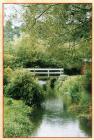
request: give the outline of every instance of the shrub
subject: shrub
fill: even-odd
[[[4,69],[4,85],[7,85],[9,82],[11,78],[12,73],[12,69],[9,67],[8,67]]]
[[[43,84],[43,90],[46,91],[47,89],[47,88],[46,84]]]
[[[24,104],[24,102],[20,100],[15,100],[10,98],[4,97],[4,137],[14,137],[29,136],[31,133],[34,127],[33,123],[30,120],[28,116],[28,113],[31,113],[32,109],[32,107],[30,107]],[[10,106],[10,103],[9,103],[12,99],[12,103]]]
[[[84,81],[86,90],[90,92],[91,90],[91,69],[89,68],[88,67],[85,73],[85,77]]]
[[[80,106],[82,107],[81,109],[82,111],[85,110],[83,111],[88,113],[89,111],[90,101],[90,97],[88,93],[84,92],[81,94]]]
[[[13,103],[12,99],[10,99],[7,101],[7,105],[12,105]]]
[[[56,79],[52,78],[54,79],[51,79],[50,86],[52,89],[53,89],[55,85]]]
[[[11,68],[8,67],[4,69],[4,84],[3,82],[4,86],[4,95],[7,95],[8,85],[10,82],[10,78],[11,80],[12,74],[13,72]]]
[[[42,103],[43,97],[43,93],[41,88],[38,84],[36,80],[34,78],[31,73],[26,71],[22,69],[23,70],[18,70],[14,71],[14,76],[11,80],[10,85],[9,83],[8,88],[7,95],[15,99],[20,99],[24,100],[26,104],[30,106],[33,105],[38,105],[36,106],[40,105],[41,101]]]
[[[87,90],[86,92],[85,86],[82,84],[85,82],[85,78],[87,77],[84,76],[70,76],[64,81],[63,81],[59,79],[57,82],[58,82],[56,86],[56,90],[57,90],[56,92],[62,96],[64,105],[66,106],[69,112],[77,115],[78,112],[80,114],[77,116],[81,117],[83,116],[87,118],[90,117],[91,112],[90,111],[91,104],[90,103],[90,95],[89,95]]]
[[[11,54],[4,54],[4,68],[10,67],[11,69],[15,69],[17,67],[21,67],[22,65],[21,60],[20,63],[18,57]]]
[[[83,80],[82,76],[68,76],[70,77],[66,77],[64,82],[63,78],[62,81],[60,78],[56,86],[57,93],[59,90],[59,94],[63,96],[64,102],[67,102],[69,104],[74,103],[78,104],[76,103],[79,103],[80,99],[80,91],[83,89],[82,82],[83,81],[82,78]],[[68,101],[65,100],[69,99],[68,100]]]
[[[55,91],[59,92],[58,91],[60,92],[60,89],[63,84],[63,83],[67,78],[68,76],[67,75],[63,75],[62,77],[61,75],[55,83]]]

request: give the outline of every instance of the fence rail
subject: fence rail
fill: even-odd
[[[64,71],[64,69],[62,68],[24,68],[29,71],[30,71],[36,75],[47,75],[48,77],[52,75],[56,76],[59,75],[57,76],[63,75]]]
[[[62,68],[25,68],[25,69],[34,71],[35,69],[35,71],[38,70],[42,71],[46,70],[50,70],[54,71],[59,70],[65,70]]]

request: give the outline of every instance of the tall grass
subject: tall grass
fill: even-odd
[[[23,101],[19,100],[16,100],[6,97],[4,99],[4,137],[13,137],[26,136],[30,136],[32,132],[33,127],[34,127],[31,121],[29,120],[28,113],[32,111],[32,108],[27,106],[28,105],[25,105]]]
[[[65,81],[63,80],[61,79],[63,78],[57,80],[55,88],[58,95],[59,96],[61,96],[64,104],[67,108],[67,109],[71,114],[71,112],[74,113],[80,117],[84,117],[89,118],[91,117],[91,110],[90,112],[91,104],[91,98],[89,93],[85,88],[84,84],[85,76],[77,75],[79,76],[68,76]]]

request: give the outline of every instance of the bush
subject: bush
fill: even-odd
[[[90,102],[90,97],[88,93],[84,92],[81,94],[80,106],[82,107],[81,110],[83,111],[84,109],[84,112],[89,113],[89,108],[91,103]]]
[[[12,73],[12,69],[9,67],[8,67],[4,69],[4,85],[7,85],[9,82],[11,78]]]
[[[4,95],[7,95],[8,85],[10,82],[10,78],[11,80],[12,74],[13,72],[11,68],[8,67],[4,69],[4,84],[3,82],[4,86]]]
[[[68,76],[67,75],[63,75],[62,77],[61,75],[55,83],[55,91],[58,91],[56,92],[60,91],[61,86],[62,86],[64,81],[66,80]]]
[[[7,101],[7,105],[12,105],[13,103],[12,99],[10,99]]]
[[[91,92],[91,77],[92,79],[91,74],[91,69],[89,68],[88,67],[85,73],[85,80],[84,78],[85,87],[87,91]]]
[[[30,105],[35,105],[39,106],[43,99],[43,93],[41,88],[38,84],[36,80],[34,78],[31,73],[26,71],[22,69],[23,70],[18,70],[14,71],[14,76],[11,80],[11,81],[8,86],[7,95],[8,96],[9,96],[15,99],[20,99],[24,100],[27,105],[32,106]]]
[[[32,107],[30,107],[24,104],[25,103],[21,100],[15,100],[10,98],[4,97],[4,137],[14,137],[29,136],[31,134],[34,127],[33,123],[30,120],[28,116],[28,113],[31,113],[32,109]],[[12,99],[12,103],[11,105],[11,101]]]
[[[57,82],[56,89],[57,91],[56,92],[62,96],[64,105],[66,106],[69,112],[74,114],[75,113],[77,115],[76,113],[79,113],[78,117],[79,115],[79,117],[83,116],[87,118],[89,117],[91,113],[90,110],[90,105],[91,107],[90,100],[90,96],[88,92],[88,90],[87,92],[83,84],[85,80],[85,76],[70,76],[64,81],[59,79]]]
[[[16,55],[8,54],[4,54],[4,68],[10,67],[11,69],[15,69],[17,67],[22,67],[23,66],[21,61],[19,61],[18,57]]]
[[[57,82],[56,89],[57,93],[58,91],[60,95],[63,96],[63,100],[65,104],[70,105],[73,103],[74,104],[79,104],[80,98],[81,98],[81,94],[80,94],[83,89],[83,84],[82,86],[83,81],[83,77],[81,76],[70,76],[68,77],[68,76],[64,78],[66,79],[62,78],[64,79],[59,79]]]

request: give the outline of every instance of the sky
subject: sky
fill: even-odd
[[[8,19],[10,20],[13,19],[12,22],[13,20],[13,26],[19,26],[23,23],[22,20],[22,15],[24,11],[22,8],[21,4],[4,4],[4,18],[5,24]],[[42,15],[41,17],[36,20],[39,20],[44,21],[45,19],[44,15],[43,17]],[[37,14],[36,17],[38,16]]]
[[[12,22],[13,20],[13,26],[20,26],[22,23],[22,16],[23,12],[22,8],[20,4],[4,4],[4,19],[5,23],[8,19],[11,20],[13,18]]]

